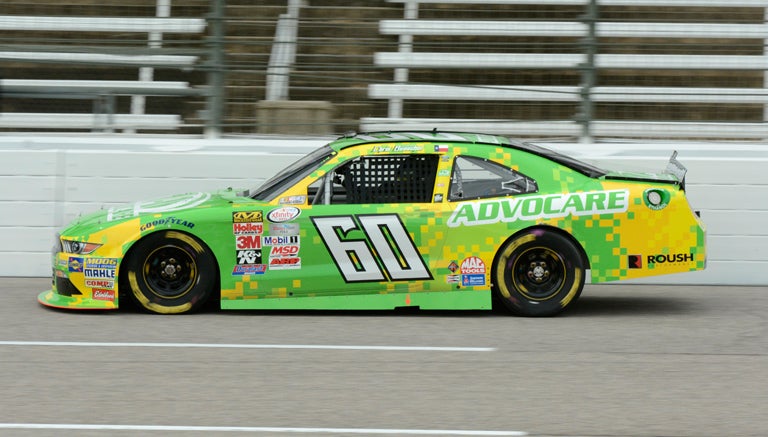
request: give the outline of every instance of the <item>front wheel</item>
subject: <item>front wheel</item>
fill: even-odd
[[[582,291],[585,279],[585,265],[579,248],[568,238],[558,233],[541,229],[533,229],[525,232],[504,244],[497,255],[494,267],[494,291],[507,308],[515,314],[527,316],[551,316],[563,311],[578,298]]]
[[[217,275],[215,259],[209,249],[192,236],[176,231],[162,231],[150,235],[135,244],[120,276],[127,278],[122,284],[130,290],[134,299],[145,309],[152,312],[166,314],[184,313],[196,310],[206,302],[216,285]]]

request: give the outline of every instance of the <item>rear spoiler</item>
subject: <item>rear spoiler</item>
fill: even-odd
[[[685,191],[685,176],[687,172],[687,168],[681,163],[676,159],[678,152],[674,151],[668,163],[666,168],[663,172],[674,176],[678,179],[681,189]]]

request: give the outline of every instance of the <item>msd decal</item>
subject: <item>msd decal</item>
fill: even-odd
[[[279,245],[275,246],[272,246],[270,252],[270,257],[278,257],[293,256],[297,256],[299,252],[300,248],[298,245]]]
[[[564,194],[557,194],[541,196],[524,196],[464,203],[455,209],[447,223],[449,227],[486,225],[501,222],[514,222],[520,220],[533,220],[565,217],[569,215],[580,216],[625,212],[629,204],[629,190],[611,190]]]

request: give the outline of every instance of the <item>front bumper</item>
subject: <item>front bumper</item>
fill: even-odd
[[[90,309],[105,310],[118,308],[118,302],[115,273],[117,263],[116,259],[74,255],[56,251],[53,255],[52,288],[39,294],[38,301],[42,304],[50,307],[70,309]],[[92,269],[83,268],[92,264]]]

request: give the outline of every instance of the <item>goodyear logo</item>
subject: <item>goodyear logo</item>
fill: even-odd
[[[529,196],[523,196],[464,203],[457,207],[452,214],[447,223],[449,227],[485,225],[501,222],[512,222],[520,220],[531,220],[566,217],[570,215],[577,216],[625,212],[628,207],[629,190],[610,190],[575,193]]]
[[[246,223],[263,222],[263,211],[238,211],[232,213],[233,223]]]

